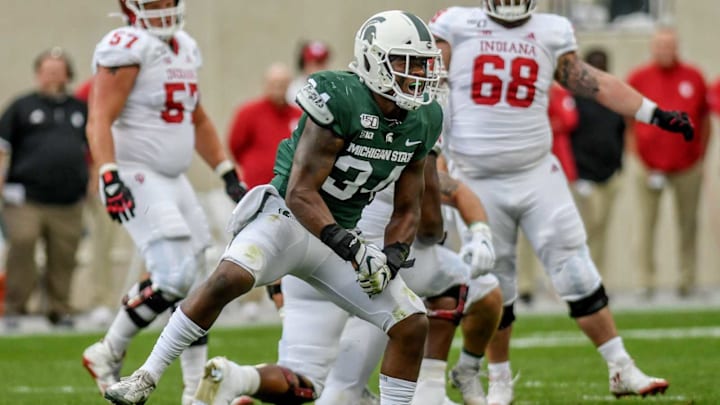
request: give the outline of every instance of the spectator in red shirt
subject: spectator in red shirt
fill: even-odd
[[[287,89],[291,79],[291,71],[283,64],[272,64],[266,72],[264,79],[264,91],[263,95],[242,105],[236,110],[228,138],[229,148],[237,164],[240,176],[249,188],[262,184],[266,184],[272,179],[274,162],[278,144],[283,139],[289,137],[296,125],[301,115],[300,109],[293,105],[288,104],[285,97]]]
[[[708,100],[710,109],[716,114],[720,117],[720,78],[714,81],[711,85],[709,91]]]
[[[677,34],[673,29],[663,28],[655,33],[651,43],[652,62],[634,69],[627,82],[647,97],[657,101],[660,107],[670,109],[678,108],[687,112],[697,128],[697,136],[690,142],[671,136],[656,127],[637,122],[629,124],[628,149],[638,157],[643,169],[637,179],[637,187],[639,191],[640,217],[642,222],[640,255],[643,271],[643,281],[646,294],[651,297],[655,290],[654,236],[659,203],[663,190],[670,189],[674,192],[676,208],[678,213],[681,248],[680,279],[677,292],[682,297],[692,293],[695,285],[696,265],[696,249],[697,209],[701,184],[703,159],[710,132],[710,123],[705,80],[701,72],[696,68],[679,60]]]

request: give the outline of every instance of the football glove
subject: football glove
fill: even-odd
[[[387,257],[377,246],[362,239],[356,235],[344,229],[337,224],[333,224],[325,226],[321,232],[321,241],[331,248],[337,255],[351,263],[356,272],[359,285],[367,295],[371,297],[382,292],[393,277],[392,272],[387,264]]]
[[[239,179],[236,172],[233,167],[233,169],[229,171],[222,175],[222,178],[225,183],[225,189],[228,196],[236,203],[240,201],[247,192],[247,186],[242,182]]]
[[[240,201],[247,192],[247,187],[239,178],[233,164],[228,160],[224,160],[216,166],[214,170],[216,174],[220,176],[224,182],[227,195],[236,203]]]
[[[459,253],[464,262],[470,266],[472,279],[485,274],[494,268],[495,261],[495,253],[492,242],[492,233],[490,227],[486,224],[482,222],[475,222],[469,226],[469,233],[465,236],[465,241]]]
[[[100,175],[106,210],[111,219],[120,223],[129,221],[134,215],[135,204],[133,196],[129,188],[127,188],[119,177],[117,166],[112,165],[105,165],[106,170],[102,171]]]
[[[672,132],[681,133],[685,141],[688,142],[692,140],[694,136],[694,129],[693,124],[687,113],[679,111],[665,111],[659,108],[655,108],[650,123],[657,126],[662,129]]]

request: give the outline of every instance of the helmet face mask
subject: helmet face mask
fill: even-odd
[[[350,70],[357,74],[373,92],[393,101],[399,107],[410,111],[431,103],[440,79],[440,53],[430,32],[424,22],[414,15],[401,11],[387,11],[375,15],[365,22],[356,35],[355,44],[355,59],[350,65]]]
[[[487,14],[493,17],[504,21],[513,22],[528,18],[536,8],[536,0],[483,0],[484,9]]]
[[[128,23],[136,27],[146,30],[153,35],[165,40],[171,38],[174,34],[184,26],[184,17],[185,11],[184,0],[174,0],[174,6],[168,7],[159,7],[164,0],[120,0],[122,10]]]

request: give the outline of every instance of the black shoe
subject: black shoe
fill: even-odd
[[[54,312],[48,314],[47,317],[49,321],[54,327],[65,328],[70,328],[68,329],[74,328],[74,319],[68,314],[59,314]]]

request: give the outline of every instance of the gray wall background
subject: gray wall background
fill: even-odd
[[[319,39],[329,42],[333,51],[332,68],[344,68],[351,57],[353,36],[358,26],[371,14],[389,8],[407,9],[427,20],[439,9],[452,5],[477,5],[481,1],[407,0],[388,1],[372,0],[355,1],[333,0],[188,0],[187,29],[198,41],[204,54],[205,66],[201,73],[201,90],[203,102],[224,138],[230,116],[237,104],[260,93],[262,72],[271,62],[280,61],[293,65],[298,41],[302,39]],[[118,10],[116,0],[0,0],[0,59],[4,62],[0,77],[0,105],[5,106],[10,99],[32,86],[32,60],[42,50],[57,45],[64,47],[75,59],[78,83],[89,76],[92,53],[95,45],[107,31],[120,25],[121,20],[106,16]],[[682,56],[700,66],[710,81],[720,73],[720,54],[717,43],[720,8],[715,0],[675,0],[675,22],[681,36]],[[700,263],[701,271],[700,282],[705,285],[720,285],[719,259],[720,231],[717,142],[713,139],[708,157],[706,185],[701,207]],[[624,181],[623,189],[611,227],[608,285],[614,289],[633,288],[637,281],[634,269],[635,210],[631,185]],[[611,51],[613,72],[623,77],[634,66],[647,60],[648,32],[577,33],[582,47],[604,45]],[[660,268],[661,281],[664,286],[674,286],[677,264],[676,239],[670,226],[675,219],[669,199],[665,199],[659,241],[661,247]],[[201,191],[220,185],[210,171],[200,164],[193,166],[191,178]],[[629,161],[626,175],[635,170],[636,163]]]

